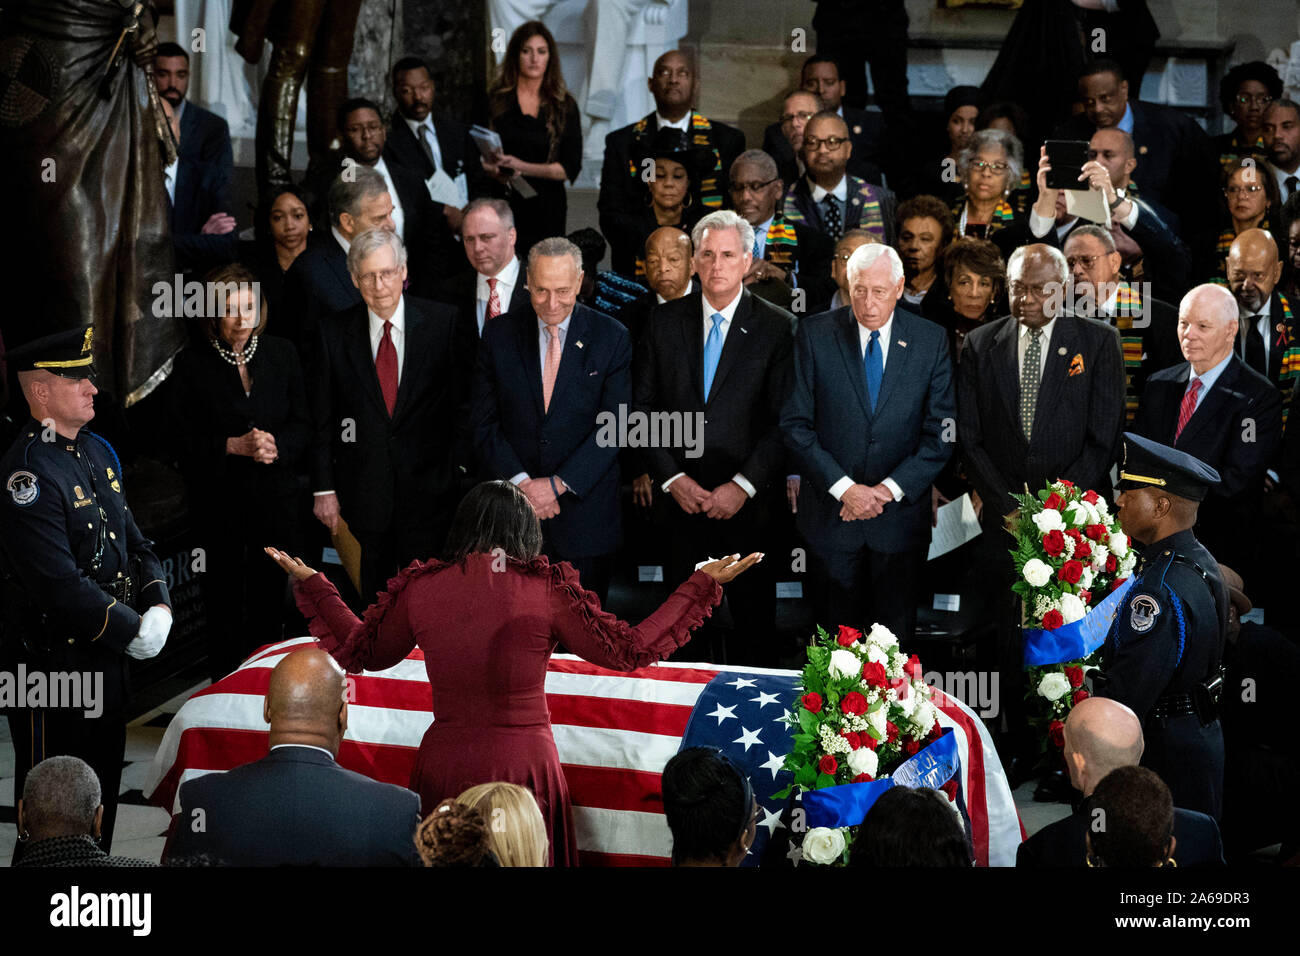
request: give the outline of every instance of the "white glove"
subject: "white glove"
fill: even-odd
[[[138,634],[127,646],[125,650],[128,655],[137,659],[149,659],[157,655],[165,644],[172,622],[172,615],[166,608],[154,606],[145,611],[141,618]]]

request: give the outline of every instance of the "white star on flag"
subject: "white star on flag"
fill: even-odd
[[[781,815],[781,811],[773,811],[763,807],[759,808],[763,810],[764,818],[756,824],[759,826],[767,826],[769,830],[769,838],[776,828],[785,826],[780,819]]]
[[[743,745],[747,753],[749,746],[762,743],[758,730],[750,731],[742,726],[742,736],[732,742]]]
[[[770,769],[773,780],[777,774],[783,767],[786,755],[779,756],[775,755],[770,750],[768,751],[769,759],[764,764],[760,765],[760,769]]]
[[[779,699],[778,695],[768,693],[760,691],[759,696],[749,700],[759,704],[760,708],[768,703],[778,703]]]
[[[787,853],[787,858],[793,862],[793,865],[797,867],[802,860],[802,854],[801,847],[791,841]]]
[[[719,702],[715,707],[714,711],[705,716],[716,717],[719,725],[726,719],[735,717],[734,711],[735,707],[725,707]]]
[[[748,687],[756,687],[756,681],[739,677],[726,685],[732,686],[739,690]]]

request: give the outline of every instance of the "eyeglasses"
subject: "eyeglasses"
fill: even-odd
[[[1059,286],[1055,283],[1050,283],[1039,286],[1030,286],[1018,281],[1012,281],[1009,285],[1010,294],[1014,297],[1031,296],[1037,299],[1047,299]]]
[[[381,282],[386,285],[392,282],[400,275],[401,268],[391,268],[364,274],[358,277],[359,284],[372,288],[378,286]]]
[[[1267,106],[1273,102],[1273,97],[1268,94],[1238,94],[1235,101],[1240,105],[1247,106],[1253,105],[1258,106]]]
[[[1242,186],[1229,186],[1223,190],[1226,196],[1235,196],[1244,193],[1252,194],[1257,193],[1264,189],[1263,185],[1257,184]]]
[[[806,151],[812,152],[816,152],[823,148],[829,151],[834,151],[850,141],[845,137],[830,137],[818,140],[818,139],[805,136],[803,142],[803,146]]]
[[[733,195],[742,195],[746,192],[751,192],[756,194],[777,181],[780,177],[775,177],[764,182],[750,183],[731,183],[728,188]]]
[[[1071,270],[1077,265],[1082,264],[1085,269],[1091,269],[1093,266],[1102,256],[1097,255],[1091,256],[1077,255],[1075,256],[1070,256],[1066,258],[1067,264]]]
[[[376,123],[362,125],[355,125],[347,127],[345,131],[349,136],[355,136],[360,135],[369,136],[373,136],[382,132],[384,128],[382,124]]]
[[[1009,168],[1009,164],[1002,162],[988,162],[980,160],[970,162],[969,167],[972,171],[981,172],[988,170],[998,174],[1005,173]]]
[[[795,120],[803,120],[805,123],[813,117],[815,113],[811,111],[799,111],[801,112],[783,114],[780,118],[781,125],[792,125]]]

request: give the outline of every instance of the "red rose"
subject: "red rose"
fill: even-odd
[[[1065,536],[1070,538],[1077,545],[1083,540],[1080,532],[1074,528],[1069,528],[1063,532]]]
[[[842,731],[841,736],[847,740],[852,750],[858,749],[862,746],[860,736],[857,732],[851,731],[846,732]]]
[[[1049,556],[1055,557],[1062,554],[1065,546],[1064,541],[1064,536],[1060,530],[1053,530],[1043,536],[1043,545],[1044,549]]]
[[[1088,538],[1095,541],[1100,541],[1107,537],[1108,533],[1106,526],[1102,524],[1093,524],[1085,526],[1084,535]]]
[[[927,734],[926,741],[932,741],[938,739],[942,734],[942,728],[937,719]]]
[[[1043,620],[1043,628],[1049,630],[1054,630],[1059,628],[1064,625],[1063,616],[1059,610],[1052,609],[1045,614]]]
[[[1078,688],[1083,684],[1084,676],[1083,668],[1079,666],[1070,666],[1065,669],[1065,675],[1069,681],[1071,687]]]
[[[870,686],[881,687],[885,687],[887,683],[886,669],[883,665],[877,662],[869,662],[863,666],[862,679]]]
[[[1063,565],[1058,573],[1059,579],[1070,584],[1077,584],[1081,577],[1083,569],[1082,562],[1075,560],[1069,560]]]
[[[957,779],[955,776],[938,788],[947,795],[951,801],[956,802],[958,791],[958,784]]]
[[[866,712],[868,704],[865,697],[858,692],[853,691],[845,695],[840,704],[841,710],[844,714],[851,715],[860,715]]]
[[[1117,589],[1124,584],[1127,579],[1126,577],[1115,579],[1115,581],[1110,585],[1109,591],[1113,591]]]
[[[1049,738],[1054,746],[1059,748],[1063,746],[1063,734],[1064,722],[1057,720],[1053,720],[1049,726]]]
[[[878,741],[869,733],[865,733],[860,734],[860,742],[861,746],[874,751],[878,745]]]
[[[1070,481],[1065,479],[1058,479],[1058,483],[1068,488],[1072,488],[1076,486]]]
[[[862,773],[855,776],[852,782],[857,783],[872,782],[874,778],[870,774]]]
[[[909,739],[904,746],[904,751],[909,757],[915,754],[920,750],[920,745],[918,741],[914,739]]]
[[[1059,494],[1053,491],[1044,503],[1044,509],[1062,510],[1066,503],[1065,499]]]
[[[1085,502],[1095,505],[1100,498],[1094,490],[1089,490],[1084,493],[1082,497]]]
[[[1088,699],[1090,696],[1086,690],[1078,689],[1072,696],[1072,704],[1076,706],[1082,701]]]
[[[861,632],[857,629],[841,625],[838,632],[837,641],[840,646],[848,647],[862,638]]]
[[[1093,547],[1085,540],[1076,544],[1073,557],[1080,560],[1091,557]]]
[[[917,655],[913,654],[903,666],[903,671],[910,679],[915,680],[920,678],[922,674],[922,666]]]
[[[1118,562],[1116,558],[1113,554],[1109,554],[1106,559],[1105,566],[1105,571],[1112,574],[1117,570]]]
[[[806,693],[801,698],[801,703],[804,708],[813,713],[819,713],[823,705],[823,699],[820,694],[814,693]]]
[[[887,732],[886,742],[893,743],[897,738],[899,734],[899,728],[891,722],[887,722],[886,728]]]
[[[828,754],[821,757],[818,766],[820,771],[829,775],[834,775],[838,766],[836,759],[833,755]]]
[[[1085,606],[1091,602],[1091,590],[1080,590],[1078,593],[1078,597]]]

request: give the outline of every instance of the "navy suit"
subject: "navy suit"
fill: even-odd
[[[549,411],[543,408],[542,373],[538,318],[530,303],[487,322],[478,351],[470,422],[483,477],[507,480],[523,471],[535,479],[558,475],[569,488],[559,499],[560,513],[542,523],[546,554],[554,560],[568,560],[583,572],[584,559],[604,558],[617,550],[621,539],[617,443],[604,447],[598,442],[599,414],[607,411],[617,418],[620,406],[631,406],[631,345],[626,329],[614,319],[575,303],[566,336]],[[602,582],[592,581],[598,593]]]
[[[181,159],[191,159],[216,166],[224,181],[231,182],[233,175],[233,153],[228,124],[226,120],[191,101],[186,100],[181,113],[179,155]]]
[[[404,787],[383,783],[341,767],[326,753],[307,746],[278,747],[259,760],[222,773],[211,773],[185,782],[179,790],[180,805],[167,855],[169,861],[184,863],[187,858],[203,856],[222,866],[420,866],[413,835],[419,820],[419,796]]]
[[[894,310],[878,399],[872,411],[856,317],[848,306],[800,322],[795,348],[795,385],[781,418],[786,444],[797,460],[801,479],[797,525],[816,556],[825,596],[818,621],[826,626],[871,624],[864,616],[848,620],[827,619],[826,614],[869,611],[904,639],[914,629],[913,575],[919,570],[917,556],[928,547],[931,512],[930,487],[953,453],[951,428],[956,416],[955,392],[945,329],[899,307]],[[891,477],[903,491],[902,501],[887,503],[879,516],[848,522],[840,518],[841,503],[828,490],[844,476],[870,486]],[[870,583],[871,604],[862,605],[864,579]],[[902,575],[891,584],[886,577]]]
[[[1017,847],[1016,867],[1085,867],[1086,844],[1085,839],[1092,816],[1082,807],[1072,814],[1041,829]],[[1176,840],[1173,857],[1180,868],[1191,866],[1225,866],[1220,831],[1214,819],[1207,814],[1175,807],[1173,836]]]
[[[316,339],[322,320],[331,315],[362,303],[361,291],[353,282],[347,267],[347,256],[329,229],[315,232],[307,247],[294,261],[285,273],[284,286],[285,315],[271,318],[272,331],[293,341],[298,346],[304,369],[310,371]]]

